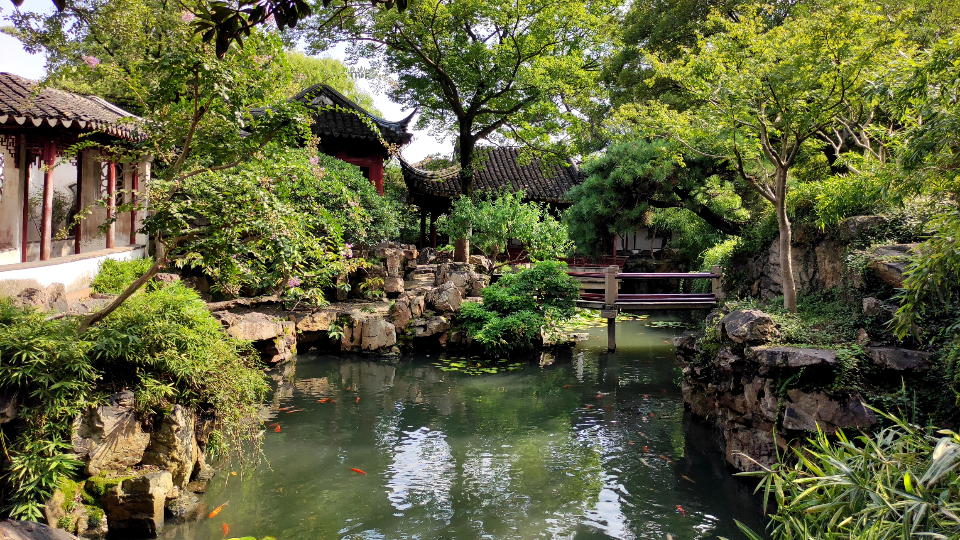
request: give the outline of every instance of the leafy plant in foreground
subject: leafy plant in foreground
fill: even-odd
[[[779,509],[771,516],[772,537],[778,539],[816,538],[824,540],[857,539],[929,538],[946,540],[960,537],[960,435],[948,430],[934,432],[933,428],[922,428],[891,415],[880,413],[894,424],[874,435],[863,434],[850,440],[841,430],[837,432],[835,439],[822,432],[805,447],[794,449],[797,459],[795,464],[780,463],[760,471],[740,475],[760,477],[758,489],[763,491],[765,507],[774,498]]]

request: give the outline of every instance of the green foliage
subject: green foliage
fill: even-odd
[[[835,175],[816,181],[798,183],[790,191],[787,198],[787,207],[792,217],[812,223],[823,229],[833,227],[846,218],[861,215],[876,215],[890,210],[890,202],[884,197],[889,183],[889,178],[872,174],[844,176]]]
[[[893,425],[874,435],[864,434],[851,439],[839,430],[834,438],[821,432],[804,447],[795,449],[795,464],[783,462],[758,472],[740,474],[760,478],[759,491],[763,491],[765,507],[772,501],[777,504],[770,523],[772,538],[785,540],[798,538],[881,539],[927,537],[946,539],[960,537],[960,436],[951,431],[915,426],[891,415],[883,414]]]
[[[98,272],[91,284],[92,290],[97,293],[110,294],[119,294],[134,281],[147,272],[154,263],[153,257],[135,259],[119,261],[107,259],[102,262]]]
[[[530,348],[541,339],[541,330],[549,330],[554,325],[572,317],[576,311],[576,302],[580,288],[579,282],[566,274],[566,264],[558,262],[541,262],[528,269],[502,276],[497,282],[483,289],[483,303],[465,303],[462,307],[458,320],[469,337],[489,350],[502,351]]]
[[[524,193],[503,191],[496,194],[485,193],[474,198],[464,196],[454,201],[450,214],[442,216],[438,223],[438,230],[452,238],[469,238],[472,247],[480,250],[492,260],[496,261],[497,257],[505,252],[509,241],[513,239],[522,243],[531,259],[544,260],[564,258],[573,248],[573,243],[568,239],[566,227],[550,214],[546,206],[535,202],[523,202]]]
[[[791,313],[784,308],[782,296],[766,301],[752,299],[729,301],[725,304],[732,310],[741,309],[758,309],[770,314],[779,327],[781,335],[778,343],[829,347],[854,341],[858,330],[864,325],[859,313],[858,299],[850,298],[844,290],[833,289],[825,291],[802,294],[797,313]]]
[[[20,310],[8,299],[0,299],[0,387],[16,392],[21,401],[16,422],[5,424],[1,433],[6,455],[10,461],[4,472],[3,481],[8,487],[5,511],[15,518],[39,520],[41,516],[41,505],[64,478],[71,476],[80,464],[71,452],[70,425],[74,417],[92,403],[95,398],[92,389],[102,375],[94,366],[89,354],[93,345],[88,341],[78,339],[74,322],[48,321],[41,312]]]
[[[55,489],[76,472],[80,464],[71,452],[70,427],[74,418],[108,394],[131,388],[137,396],[138,409],[144,413],[162,414],[174,403],[217,415],[216,436],[236,445],[253,439],[257,407],[267,388],[258,359],[247,346],[225,335],[196,293],[178,284],[136,295],[87,333],[79,333],[76,319],[46,320],[43,313],[16,308],[9,300],[0,299],[0,387],[16,390],[21,402],[18,419],[3,426],[1,434],[10,463],[4,475],[7,510],[14,517],[37,520],[41,518],[41,506]],[[111,480],[94,478],[90,485],[91,493],[100,493]]]
[[[358,88],[355,80],[348,67],[341,61],[335,58],[328,58],[312,57],[296,51],[287,51],[283,52],[291,75],[290,85],[286,91],[287,95],[292,96],[309,87],[316,84],[327,84],[368,111],[375,115],[381,114],[374,105],[372,97],[366,92]]]

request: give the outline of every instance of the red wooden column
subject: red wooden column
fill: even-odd
[[[139,166],[135,163],[134,165],[131,182],[131,198],[130,200],[133,206],[130,212],[130,225],[129,244],[132,245],[136,244],[137,218],[137,209],[136,211],[137,196],[139,188]]]
[[[115,247],[115,224],[114,220],[116,203],[115,198],[116,174],[116,164],[112,161],[108,163],[107,192],[107,218],[110,222],[106,237],[106,248],[111,249]]]
[[[27,139],[26,135],[21,135],[19,147],[19,168],[21,180],[23,197],[21,227],[21,262],[28,262],[29,246],[29,216],[30,212],[29,199],[31,176],[31,164],[28,162],[29,154],[27,147]]]
[[[76,198],[75,213],[79,216],[82,210],[83,180],[83,151],[77,153],[76,160],[77,165]],[[82,221],[75,223],[74,235],[75,237],[75,254],[81,254],[82,236]]]
[[[379,195],[384,196],[384,170],[383,161],[377,157],[371,158],[370,170],[370,177]]]
[[[56,147],[54,142],[48,140],[43,142],[42,153],[42,161],[45,166],[44,176],[40,248],[40,261],[50,260],[51,252],[52,220],[53,198],[54,187],[53,186],[53,173],[56,157]]]

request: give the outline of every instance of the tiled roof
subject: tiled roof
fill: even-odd
[[[576,167],[559,165],[543,165],[540,160],[535,158],[529,164],[521,165],[519,149],[514,147],[486,147],[475,149],[478,168],[474,176],[474,184],[476,192],[508,190],[512,192],[524,191],[527,199],[543,202],[567,202],[566,195],[572,187],[581,181],[580,174]],[[401,159],[401,166],[405,180],[410,190],[441,197],[450,197],[459,196],[462,192],[459,177],[459,168],[455,167],[437,171],[429,171],[418,168]]]
[[[101,131],[117,137],[132,139],[140,138],[130,120],[121,122],[122,119],[140,120],[136,116],[96,96],[85,96],[52,88],[44,88],[35,95],[38,82],[8,73],[0,73],[0,125],[25,125],[39,127],[45,124],[51,127],[72,128],[75,124],[80,130]]]
[[[414,113],[399,121],[388,121],[370,113],[328,85],[316,84],[304,90],[291,99],[307,101],[314,106],[333,106],[344,109],[358,111],[370,118],[379,129],[382,136],[388,143],[403,145],[409,143],[413,135],[406,130]],[[380,138],[355,114],[347,111],[333,110],[323,110],[315,117],[313,127],[315,134],[354,138],[376,141]]]

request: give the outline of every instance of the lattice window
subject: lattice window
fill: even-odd
[[[105,197],[108,193],[108,186],[109,162],[100,162],[101,172],[100,192],[99,197]],[[115,193],[120,192],[123,188],[124,166],[118,163],[115,168]],[[117,199],[117,204],[122,203],[122,196]]]

